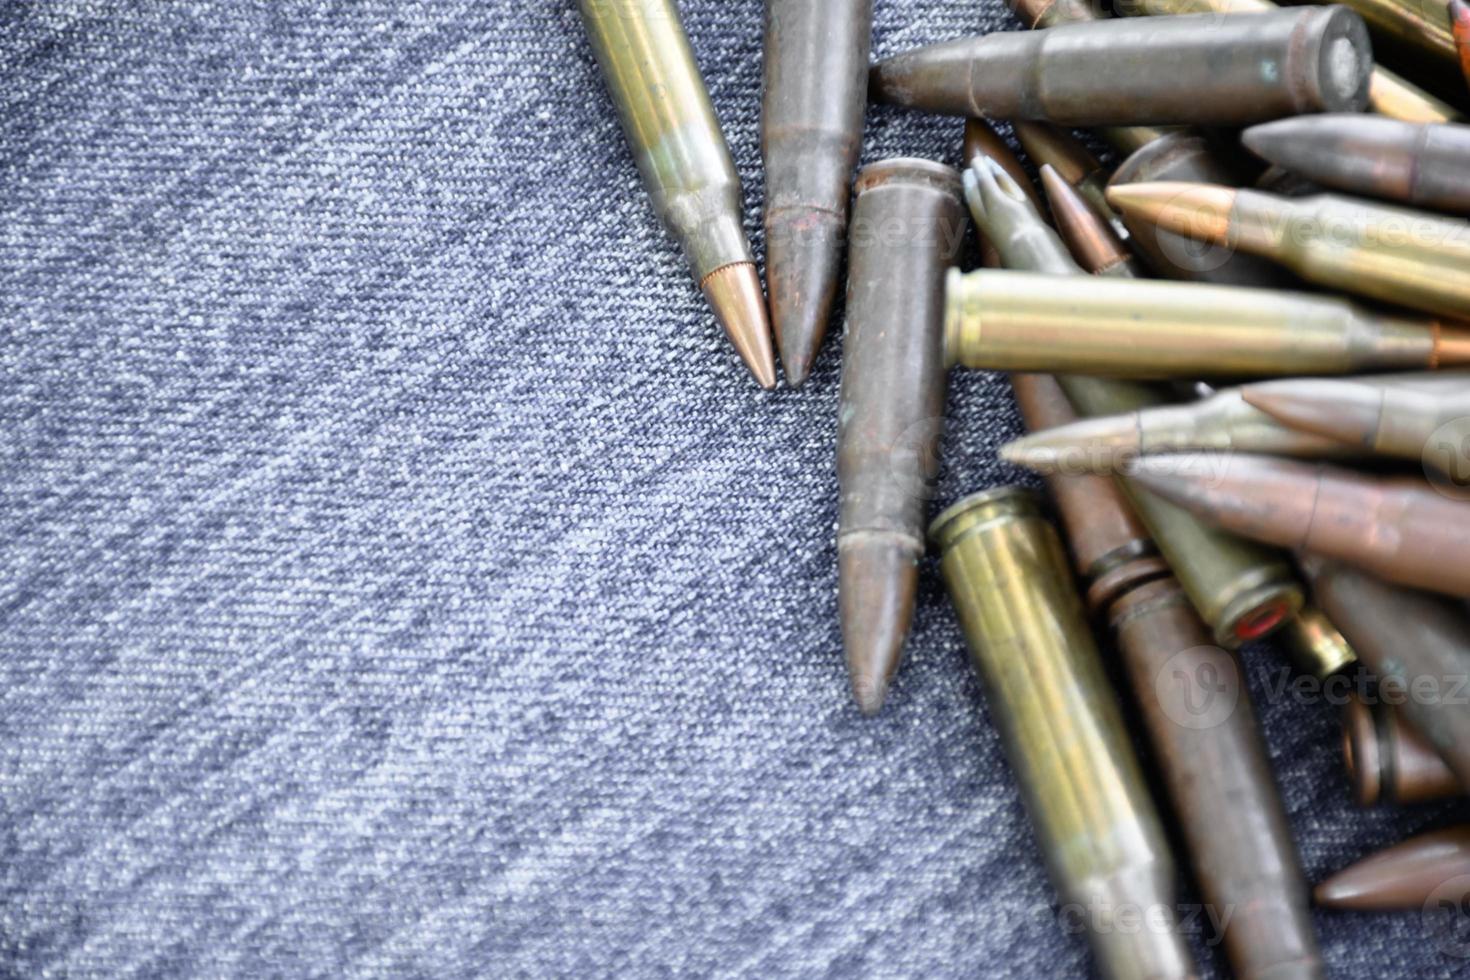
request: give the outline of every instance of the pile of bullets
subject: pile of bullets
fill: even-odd
[[[869,65],[872,0],[768,0],[762,135],[769,304],[743,226],[739,180],[672,0],[580,0],[583,19],[655,208],[679,242],[720,323],[761,385],[775,386],[777,350],[790,385],[803,383],[824,336],[846,256],[848,275],[838,435],[840,617],[853,692],[864,713],[878,712],[902,656],[926,546],[934,549],[1062,903],[1156,911],[1161,927],[1132,930],[1093,925],[1089,936],[1100,972],[1113,977],[1187,978],[1198,971],[1171,917],[1176,864],[1093,634],[1094,621],[1109,625],[1202,898],[1226,917],[1224,951],[1237,976],[1322,976],[1306,886],[1235,650],[1279,631],[1301,670],[1322,678],[1353,668],[1416,696],[1353,701],[1345,721],[1345,763],[1361,804],[1460,797],[1470,781],[1470,227],[1470,131],[1459,110],[1470,94],[1470,6],[1462,0],[1348,0],[1348,5],[1279,7],[1270,0],[1128,0],[1113,18],[1087,0],[1016,0],[1014,12],[1028,28],[930,45]],[[1008,371],[1029,435],[1003,448],[1003,458],[1044,474],[1068,548],[1031,491],[1011,486],[970,495],[924,525],[950,368]],[[1470,901],[1470,825],[1420,837],[1355,865],[1316,887],[1319,906],[1408,910]],[[964,174],[934,161],[896,157],[856,170],[868,100],[964,118]],[[990,120],[1007,121],[1039,174],[1044,197]],[[1067,126],[1089,128],[1122,159],[1111,172]],[[970,218],[978,230],[982,269],[959,270]],[[1189,681],[1207,678],[1218,698],[1213,713]],[[1410,76],[1402,78],[1375,61],[1374,42]]]

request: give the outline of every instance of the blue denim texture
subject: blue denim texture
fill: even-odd
[[[835,610],[836,336],[805,389],[762,394],[748,378],[651,213],[570,0],[347,2],[43,0],[0,6],[0,884],[0,974],[18,976],[1055,977],[1086,969],[1085,943],[1050,921],[1051,892],[954,619],[930,567],[907,659],[886,712],[864,721],[848,699]],[[1348,802],[1334,710],[1286,697],[1261,706],[1308,874],[1313,877],[1456,814],[1446,807],[1360,812]],[[756,0],[683,0],[687,27],[740,168],[758,250],[761,3]],[[1019,427],[1004,380],[970,371],[954,376],[941,504],[972,490],[1026,478],[993,454]],[[1418,916],[1318,915],[1325,954],[1337,977],[1452,977],[1468,966],[1426,944]],[[879,2],[875,54],[1014,23],[996,0]],[[905,153],[959,163],[959,123],[873,108],[864,160]],[[1247,654],[1258,696],[1280,664],[1264,647]]]

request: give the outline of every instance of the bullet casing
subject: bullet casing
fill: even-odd
[[[1404,805],[1462,796],[1464,791],[1454,774],[1429,744],[1407,722],[1400,711],[1378,699],[1370,706],[1356,691],[1345,706],[1343,739],[1344,761],[1356,802],[1361,806],[1371,806],[1383,801]]]
[[[1175,870],[1173,860],[1106,677],[1055,531],[1041,518],[1034,498],[1023,490],[1004,488],[968,497],[936,518],[929,532],[940,553],[940,568],[986,688],[991,715],[995,719],[1062,904],[1107,910],[1140,909],[1173,922]],[[1110,977],[1165,978],[1194,976],[1194,966],[1176,930],[1121,930],[1106,923],[1089,936],[1100,971]]]
[[[1306,112],[1360,110],[1366,106],[1372,62],[1371,44],[1361,19],[1344,7],[1297,8],[1223,19],[1213,15],[1064,24],[1038,32],[1002,32],[929,46],[881,61],[872,69],[872,93],[878,100],[944,114],[1038,120],[1073,126],[1160,124],[1237,125]]]
[[[865,710],[876,711],[900,657],[914,607],[927,499],[938,469],[937,444],[942,428],[945,386],[941,339],[943,270],[957,258],[966,228],[958,174],[950,168],[925,160],[896,158],[864,168],[856,183],[839,413],[838,466],[841,495],[838,532],[839,592],[845,646],[856,695]]]
[[[1357,662],[1357,655],[1351,646],[1323,612],[1315,607],[1305,607],[1287,621],[1281,632],[1288,656],[1300,671],[1320,679],[1324,679],[1343,670]]]

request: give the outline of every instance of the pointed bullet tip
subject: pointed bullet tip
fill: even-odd
[[[748,368],[763,389],[770,390],[776,386],[776,368],[768,315],[759,277],[754,263],[741,262],[722,267],[709,274],[701,286],[717,318]]]
[[[1345,379],[1307,378],[1259,383],[1245,386],[1241,391],[1244,402],[1291,428],[1351,443],[1372,443],[1378,427],[1382,403],[1381,391]]]
[[[861,713],[868,718],[879,714],[885,702],[889,685],[885,679],[879,677],[854,675],[851,679],[851,687],[855,701]]]
[[[1228,239],[1236,190],[1216,185],[1166,181],[1111,185],[1106,192],[1107,201],[1124,214],[1171,232],[1202,241],[1223,242]]]
[[[813,209],[787,210],[767,217],[767,262],[772,326],[788,386],[800,386],[808,377],[827,332],[831,311],[839,286],[844,230],[843,218],[830,210]]]
[[[922,552],[921,545],[904,535],[888,532],[858,531],[839,538],[839,601],[844,649],[853,696],[866,715],[880,710],[900,661],[914,611],[918,580],[917,558]]]

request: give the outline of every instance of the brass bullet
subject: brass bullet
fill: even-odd
[[[1406,53],[1412,51],[1418,60],[1436,67],[1457,68],[1458,62],[1452,30],[1441,5],[1412,0],[1341,0],[1344,4],[1362,16],[1374,36],[1385,41],[1396,50]]]
[[[850,238],[852,243],[843,352],[838,441],[839,509],[839,601],[844,645],[854,697],[867,715],[879,711],[899,663],[913,614],[924,531],[925,505],[939,466],[936,451],[943,420],[945,385],[941,336],[944,269],[956,260],[967,227],[959,193],[959,175],[949,167],[925,160],[896,158],[868,166],[858,176]]]
[[[743,224],[740,181],[673,0],[580,0],[581,17],[655,211],[681,245],[696,280],[734,346],[760,385],[768,390],[777,383],[766,303]]]
[[[1323,185],[1361,194],[1458,214],[1470,213],[1470,126],[1451,123],[1413,123],[1358,114],[1326,114],[1285,119],[1250,127],[1242,133],[1242,143],[1257,155]]]
[[[1144,486],[1227,531],[1260,541],[1351,563],[1391,582],[1470,598],[1470,502],[1449,499],[1418,478],[1378,478],[1335,467],[1246,454],[1181,454],[1138,458],[1125,465],[1125,472]]]
[[[1097,275],[1142,278],[1145,273],[1116,230],[1073,185],[1064,180],[1049,163],[1041,167],[1040,177],[1061,236],[1071,252],[1083,266],[1089,268]]]
[[[1158,182],[1110,186],[1107,197],[1121,212],[1174,233],[1268,258],[1319,284],[1448,317],[1470,318],[1470,226],[1460,220],[1328,194],[1296,199],[1208,184]]]
[[[1236,125],[1311,111],[1356,111],[1366,107],[1372,62],[1371,44],[1361,18],[1341,6],[1284,9],[1241,17],[1202,16],[1070,23],[1035,32],[1001,32],[933,45],[885,59],[872,68],[870,89],[876,100],[944,114],[1040,120],[1076,126],[1155,124]]]
[[[871,30],[872,0],[767,0],[766,15],[762,142],[766,184],[765,220],[771,317],[788,383],[797,387],[806,380],[825,334],[840,279],[852,179],[862,141]]]
[[[1470,824],[1422,834],[1364,859],[1337,873],[1317,886],[1314,897],[1318,905],[1328,908],[1361,911],[1386,910],[1421,910],[1433,899],[1456,905],[1470,896]]]
[[[1323,612],[1315,607],[1304,607],[1287,621],[1280,632],[1288,657],[1299,671],[1323,680],[1358,662],[1356,652]]]
[[[1457,778],[1434,750],[1407,722],[1400,711],[1378,700],[1371,706],[1355,691],[1345,707],[1343,721],[1343,741],[1344,761],[1356,802],[1363,807],[1383,802],[1411,804],[1461,796],[1464,792]]]

